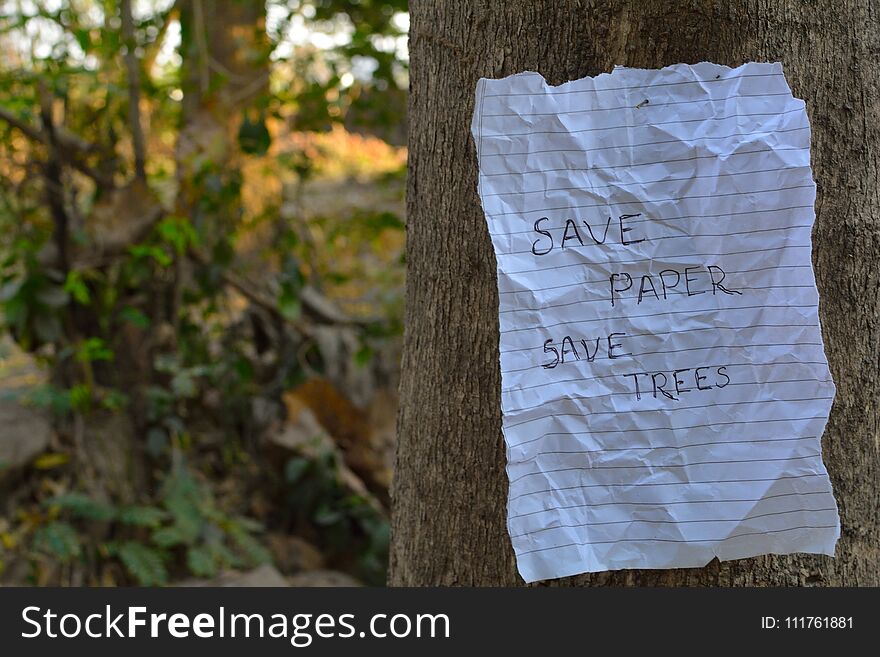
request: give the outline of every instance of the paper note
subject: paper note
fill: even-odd
[[[479,192],[497,258],[503,424],[509,481],[508,526],[521,576],[529,581],[614,569],[700,567],[713,560],[798,552],[832,554],[839,534],[838,512],[819,446],[835,392],[823,347],[810,251],[816,189],[810,166],[810,128],[804,102],[793,97],[779,64],[751,63],[735,69],[704,63],[647,70],[625,68],[552,87],[536,72],[478,83],[472,130],[479,158]]]

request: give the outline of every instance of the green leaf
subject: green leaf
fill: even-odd
[[[164,506],[171,514],[182,542],[189,544],[194,543],[205,523],[205,518],[200,508],[203,493],[197,482],[184,468],[180,471],[171,475],[166,479],[163,495]]]
[[[368,365],[374,354],[373,349],[369,345],[363,344],[355,354],[354,357],[355,364],[360,367],[364,367]]]
[[[168,576],[162,555],[159,551],[137,542],[127,541],[119,546],[118,555],[126,569],[141,586],[152,586],[163,585],[167,582]]]
[[[81,411],[85,411],[90,408],[92,399],[92,391],[88,384],[82,383],[71,387],[67,394],[70,408]]]
[[[106,390],[101,400],[101,404],[105,409],[113,411],[119,411],[126,407],[129,402],[129,397],[120,390]]]
[[[76,357],[79,362],[109,361],[113,359],[114,355],[113,351],[109,348],[101,338],[95,337],[91,337],[81,342],[77,348]]]
[[[57,387],[50,384],[36,387],[26,394],[25,398],[29,403],[41,408],[48,408],[53,412],[59,414],[63,414],[70,411],[70,401],[67,392]]]
[[[146,527],[153,529],[157,528],[161,525],[162,521],[169,516],[166,512],[156,507],[148,506],[135,506],[127,506],[120,510],[118,517],[120,522],[132,525]]]
[[[163,249],[157,246],[141,245],[136,245],[129,248],[129,253],[137,259],[146,259],[151,258],[162,267],[166,267],[172,264],[173,260],[171,256]]]
[[[211,553],[215,562],[225,567],[230,567],[237,568],[247,564],[245,561],[239,557],[228,547],[223,542],[217,541],[211,541],[206,546]]]
[[[311,463],[308,459],[300,457],[293,457],[286,463],[284,474],[286,482],[290,484],[294,484],[299,481],[309,468]]]
[[[158,546],[164,548],[168,548],[187,543],[187,538],[178,526],[172,526],[170,527],[165,527],[153,532],[151,536],[152,541]]]
[[[34,535],[34,548],[54,556],[63,561],[69,561],[81,555],[81,548],[79,539],[73,527],[66,522],[52,522],[37,529]]]
[[[84,280],[81,273],[77,271],[70,271],[67,276],[64,286],[64,291],[71,295],[76,301],[82,305],[88,305],[90,302],[90,294],[89,289]]]
[[[85,52],[89,51],[91,43],[90,33],[88,29],[84,28],[74,28],[72,31],[80,48]]]
[[[217,572],[218,568],[211,550],[203,546],[191,547],[187,552],[187,564],[192,574],[198,577],[213,577]]]
[[[302,305],[300,299],[288,289],[284,289],[279,297],[279,309],[283,317],[291,321],[296,320],[301,315]]]
[[[271,562],[271,555],[267,549],[255,538],[250,534],[238,527],[232,527],[229,532],[236,546],[244,555],[252,565],[257,565]]]
[[[55,507],[68,511],[76,518],[91,520],[106,521],[114,519],[117,513],[116,509],[112,505],[99,501],[95,500],[81,493],[69,493],[49,499],[45,503],[46,506]]]
[[[150,320],[144,313],[137,309],[132,307],[126,307],[121,310],[119,314],[120,319],[130,323],[139,328],[146,329],[150,327]]]
[[[169,216],[162,220],[158,226],[158,232],[162,239],[173,247],[178,254],[182,254],[187,250],[190,245],[195,245],[198,240],[198,235],[189,220],[183,217],[175,216]]]

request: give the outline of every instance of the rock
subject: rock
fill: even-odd
[[[269,534],[266,541],[274,562],[283,573],[292,573],[319,570],[325,567],[324,557],[318,549],[310,543],[297,536],[284,534]]]
[[[26,466],[49,447],[52,431],[48,416],[42,410],[25,406],[14,400],[0,399],[0,482],[4,480],[5,475]]]
[[[299,573],[287,578],[290,587],[361,587],[363,584],[349,575],[338,571],[326,570]]]
[[[179,582],[175,586],[185,587],[289,587],[288,582],[272,564],[264,564],[248,572],[228,571],[223,573],[215,578],[209,580],[197,579],[190,579]]]

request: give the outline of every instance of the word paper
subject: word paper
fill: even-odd
[[[779,64],[750,63],[735,69],[705,63],[646,70],[617,67],[613,72],[552,87],[536,72],[478,83],[472,130],[479,158],[479,192],[497,258],[503,424],[509,481],[508,526],[521,576],[528,581],[613,569],[699,567],[713,560],[798,552],[832,554],[839,534],[838,512],[819,446],[835,392],[823,348],[810,250],[816,188],[810,169],[810,128],[804,102],[793,97]]]

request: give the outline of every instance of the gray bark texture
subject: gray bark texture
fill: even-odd
[[[811,555],[769,556],[708,565],[697,569],[616,571],[554,580],[551,585],[731,586],[754,585],[880,585],[880,535],[878,489],[880,362],[880,267],[880,6],[871,0],[728,0],[722,1],[612,0],[413,0],[411,7],[411,80],[409,154],[406,334],[402,370],[399,442],[395,479],[390,581],[391,585],[521,585],[506,527],[507,482],[501,425],[497,286],[494,254],[477,194],[477,163],[470,128],[477,79],[535,69],[554,84],[611,70],[615,64],[651,68],[682,62],[710,61],[735,66],[750,61],[781,61],[795,96],[805,99],[813,128],[812,159],[818,191],[813,257],[821,299],[820,312],[827,354],[838,391],[822,446],[841,512],[842,534],[835,559]]]

